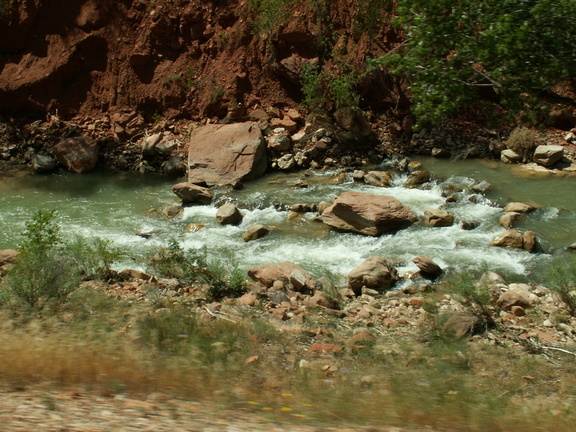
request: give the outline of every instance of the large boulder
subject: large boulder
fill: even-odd
[[[266,263],[248,270],[248,276],[268,288],[279,285],[274,282],[279,282],[286,288],[291,288],[297,291],[313,291],[316,287],[317,283],[308,272],[301,267],[291,261],[287,261],[278,264]]]
[[[521,202],[510,202],[504,207],[504,211],[507,212],[512,212],[525,214],[535,210],[535,207],[529,204]]]
[[[356,295],[360,295],[363,287],[380,291],[389,288],[398,280],[398,276],[396,268],[385,258],[378,256],[374,256],[365,260],[362,264],[351,271],[348,275],[348,282],[349,288],[353,290]]]
[[[173,192],[185,203],[190,203],[209,204],[211,201],[213,196],[213,192],[209,189],[198,185],[186,182],[182,182],[177,184],[173,186]]]
[[[226,124],[211,124],[200,127],[193,131],[190,138],[189,151],[189,183],[205,183],[209,185],[224,184],[235,184],[239,182],[256,178],[264,174],[267,167],[266,152],[266,145],[257,123],[253,122]]]
[[[408,227],[416,221],[417,217],[413,212],[394,197],[354,192],[345,192],[336,198],[333,204],[324,210],[322,214],[322,219],[325,224],[337,229],[354,232],[365,235],[377,236],[383,233]]]
[[[95,140],[87,136],[79,136],[77,137],[67,138],[59,142],[54,148],[54,152],[59,163],[65,166],[71,171],[77,173],[81,173],[92,169],[96,166],[98,159],[98,147]]]
[[[372,186],[381,187],[388,187],[392,179],[392,175],[388,172],[384,171],[370,171],[364,175],[363,179],[365,183]]]
[[[524,249],[529,252],[534,252],[536,245],[536,234],[532,231],[527,231],[523,233],[515,229],[510,229],[504,231],[491,241],[490,245],[494,246]]]
[[[564,150],[562,146],[556,145],[541,145],[536,148],[533,156],[533,160],[538,164],[543,166],[548,167],[559,161],[563,158],[564,154]]]

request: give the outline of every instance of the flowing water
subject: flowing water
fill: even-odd
[[[211,258],[235,261],[243,270],[267,262],[294,261],[318,277],[326,275],[336,278],[347,273],[368,257],[378,255],[394,259],[398,264],[400,273],[417,269],[410,261],[416,255],[426,255],[442,266],[462,270],[483,267],[511,275],[525,276],[547,260],[548,254],[576,242],[576,177],[528,179],[515,175],[511,167],[494,162],[468,161],[452,162],[434,159],[422,159],[425,168],[433,173],[436,180],[426,189],[407,189],[402,187],[407,174],[396,174],[392,187],[379,188],[353,182],[350,175],[342,184],[334,184],[335,172],[276,173],[249,184],[242,191],[217,190],[215,202],[230,198],[241,207],[244,218],[240,226],[221,226],[215,220],[216,206],[204,205],[186,207],[182,215],[170,221],[162,217],[145,215],[150,208],[161,209],[178,201],[171,191],[174,180],[159,177],[105,172],[95,172],[78,175],[63,173],[44,175],[21,174],[0,176],[0,249],[16,247],[25,223],[38,210],[57,210],[58,220],[65,234],[108,239],[128,253],[128,259],[119,265],[145,269],[145,257],[174,238],[187,248],[206,247]],[[277,210],[278,203],[315,203],[327,201],[347,190],[394,196],[422,218],[425,209],[443,207],[455,215],[455,223],[452,227],[432,228],[419,223],[407,229],[375,238],[333,231],[319,221],[315,214],[307,214],[288,223],[287,212]],[[540,208],[525,218],[520,227],[536,231],[541,245],[540,253],[532,254],[519,250],[492,247],[487,244],[502,231],[497,221],[503,213],[501,206],[510,201],[530,202]],[[267,237],[247,243],[242,241],[242,233],[250,226],[257,223],[277,227]],[[488,180],[494,187],[484,197],[466,192],[475,180]],[[447,189],[460,191],[457,203],[445,204]],[[191,234],[184,229],[191,223],[205,224],[203,228]],[[461,221],[477,222],[478,226],[472,230],[463,230]],[[307,188],[294,187],[299,180],[307,182]],[[134,233],[152,233],[148,239]]]

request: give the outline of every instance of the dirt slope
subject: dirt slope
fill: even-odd
[[[58,113],[67,118],[77,115],[91,116],[134,108],[149,120],[162,115],[173,118],[225,117],[229,109],[259,106],[291,106],[301,101],[299,72],[304,63],[331,62],[333,48],[350,65],[361,63],[368,56],[374,57],[395,44],[397,37],[391,29],[371,37],[357,30],[358,14],[356,1],[328,1],[322,10],[314,10],[305,2],[298,2],[279,29],[269,33],[255,33],[254,16],[246,0],[191,0],[21,0],[11,13],[5,13],[0,22],[0,112]],[[393,83],[384,73],[376,72],[363,80],[363,105],[395,106],[400,100]]]

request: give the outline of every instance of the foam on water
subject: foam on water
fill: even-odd
[[[127,260],[121,266],[145,267],[144,257],[176,238],[184,248],[206,248],[211,256],[224,259],[232,257],[243,269],[269,262],[293,261],[316,275],[344,275],[371,256],[378,255],[395,260],[401,272],[417,270],[411,259],[419,255],[428,256],[444,268],[475,269],[484,266],[492,270],[525,275],[539,257],[524,251],[487,246],[502,230],[497,221],[504,212],[489,199],[465,191],[476,181],[463,176],[432,183],[421,189],[404,189],[405,174],[395,175],[392,187],[380,188],[354,182],[349,177],[344,183],[332,184],[329,180],[335,172],[312,174],[303,178],[309,185],[305,188],[293,187],[302,175],[276,174],[248,185],[241,191],[216,190],[216,201],[230,199],[241,207],[243,219],[239,226],[220,226],[215,219],[217,208],[211,205],[187,206],[181,215],[170,221],[160,217],[144,216],[149,208],[160,209],[176,202],[170,191],[172,183],[166,180],[150,181],[98,174],[92,179],[83,176],[79,186],[76,176],[58,174],[25,181],[20,187],[13,178],[0,197],[0,220],[4,226],[0,233],[0,248],[14,247],[26,221],[38,209],[58,209],[58,221],[66,235],[80,234],[86,237],[102,237],[129,251]],[[287,211],[277,211],[273,204],[314,203],[329,200],[348,190],[395,197],[422,218],[425,208],[445,208],[455,216],[455,223],[452,227],[430,228],[421,221],[406,229],[376,237],[334,232],[317,220],[317,214],[306,214],[288,223]],[[530,228],[532,223],[561,224],[555,235],[571,235],[576,224],[576,213],[571,209],[564,211],[554,207],[543,207],[530,215],[526,227]],[[246,243],[242,240],[242,233],[254,223],[275,227],[267,237]],[[447,204],[445,198],[447,187],[460,192],[458,202]],[[206,226],[193,233],[186,232],[185,227],[191,223],[200,223]],[[479,224],[474,230],[463,230],[463,221]],[[134,234],[138,232],[153,233],[150,239]]]

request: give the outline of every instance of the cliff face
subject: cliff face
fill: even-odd
[[[160,115],[175,118],[225,117],[232,110],[259,106],[286,107],[302,101],[301,76],[302,66],[323,64],[325,70],[338,69],[343,62],[350,68],[360,65],[369,57],[375,57],[397,44],[397,36],[389,29],[371,35],[358,31],[358,6],[356,1],[300,2],[290,10],[288,18],[271,32],[257,34],[254,29],[254,14],[246,0],[227,1],[223,0],[20,0],[10,13],[5,13],[0,22],[0,112],[58,113],[62,117],[88,116],[134,109],[150,120]],[[376,70],[367,75],[357,84],[363,104],[367,107],[392,107],[404,101],[396,85],[384,72]],[[323,3],[323,10],[311,8],[310,3]]]

